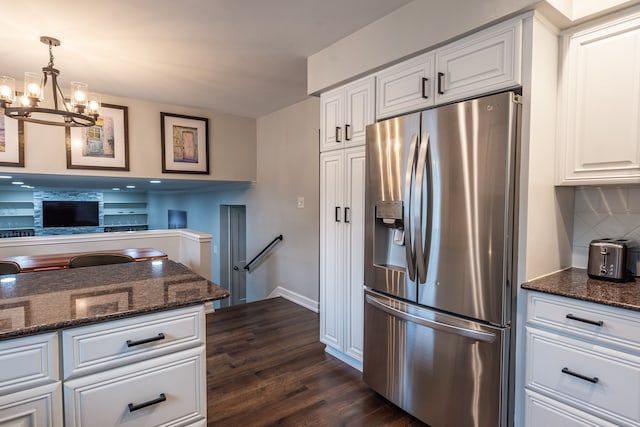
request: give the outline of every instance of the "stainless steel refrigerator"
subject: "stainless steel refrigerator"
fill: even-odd
[[[368,126],[366,132],[365,309],[363,379],[377,392],[431,426],[508,426],[509,364],[514,263],[519,105],[519,96],[512,92],[505,92],[387,120]]]

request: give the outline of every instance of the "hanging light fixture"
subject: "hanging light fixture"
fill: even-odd
[[[24,92],[19,97],[15,90],[15,79],[8,76],[0,76],[0,105],[3,109],[6,116],[19,120],[35,123],[58,126],[73,127],[87,127],[94,126],[100,113],[100,98],[98,94],[88,92],[88,85],[80,82],[70,82],[70,97],[66,99],[58,82],[59,70],[54,67],[54,60],[52,48],[61,45],[59,40],[51,37],[43,36],[40,41],[49,46],[49,62],[47,66],[42,68],[42,74],[37,73],[25,72],[24,79]],[[45,100],[45,92],[46,86],[50,81],[52,88],[52,100],[53,108],[46,108],[38,106]]]

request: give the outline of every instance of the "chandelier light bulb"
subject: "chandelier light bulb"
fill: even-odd
[[[39,97],[40,91],[40,86],[34,83],[30,83],[28,86],[28,92],[29,96],[35,97]]]
[[[0,101],[7,104],[11,104],[15,99],[15,81],[12,77],[4,76],[0,76]]]

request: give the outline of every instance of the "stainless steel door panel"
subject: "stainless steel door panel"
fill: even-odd
[[[415,237],[411,226],[410,207],[413,184],[415,180],[415,160],[419,143],[420,121],[420,113],[414,114],[388,120],[367,126],[366,133],[366,153],[367,163],[366,180],[365,239],[365,284],[371,288],[409,300],[416,301],[417,295],[414,241]]]
[[[511,228],[513,217],[514,171],[517,109],[511,93],[503,93],[422,112],[422,131],[430,134],[428,163],[425,167],[431,179],[429,187],[432,192],[432,204],[429,208],[432,223],[431,235],[420,237],[429,241],[426,283],[418,285],[418,303],[449,312],[499,325],[508,325],[508,290],[511,261]]]
[[[462,426],[493,427],[506,425],[506,364],[509,328],[493,327],[433,311],[367,291],[365,295],[365,318],[363,379],[376,391],[397,405],[433,427],[446,426]]]

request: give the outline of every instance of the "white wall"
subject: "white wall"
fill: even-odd
[[[105,95],[102,102],[128,107],[130,164],[130,172],[79,170],[66,168],[65,128],[27,123],[25,129],[25,169],[0,167],[0,172],[49,174],[62,175],[115,176],[145,178],[152,178],[235,181],[254,181],[256,177],[256,119],[248,118],[174,105],[154,103],[136,99],[111,97]],[[162,173],[161,149],[160,112],[163,112],[209,118],[210,175],[190,174]]]
[[[319,280],[319,149],[318,143],[319,121],[319,100],[315,97],[257,119],[257,183],[228,190],[181,194],[151,193],[148,199],[149,223],[151,228],[166,228],[168,209],[187,210],[188,227],[212,234],[212,280],[220,284],[220,253],[215,251],[220,248],[220,205],[245,205],[247,226],[247,255],[249,259],[255,255],[278,234],[284,234],[284,239],[252,272],[247,274],[247,297],[249,302],[262,299],[277,291],[311,308],[317,308]],[[297,207],[297,197],[304,197],[305,205],[302,209]]]

